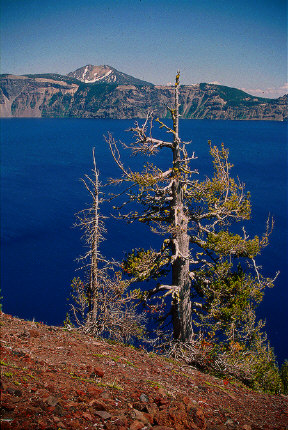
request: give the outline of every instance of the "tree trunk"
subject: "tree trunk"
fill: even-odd
[[[186,341],[191,340],[193,334],[192,321],[192,314],[190,290],[189,265],[189,247],[188,224],[188,219],[185,213],[184,204],[183,185],[181,181],[181,170],[182,166],[179,133],[179,92],[178,88],[179,82],[176,77],[175,100],[175,106],[173,118],[174,139],[173,144],[173,175],[174,177],[172,189],[172,198],[173,232],[172,236],[173,240],[172,257],[172,284],[179,288],[179,296],[173,300],[172,307],[173,336],[177,340]]]
[[[94,151],[93,149],[93,153],[94,171],[95,179],[93,183],[94,187],[93,206],[93,219],[91,251],[91,256],[90,279],[90,286],[91,300],[89,304],[89,309],[91,317],[91,320],[95,323],[97,319],[98,307],[98,275],[99,243],[100,236],[99,217],[99,186],[98,173],[96,167]]]
[[[173,195],[175,202],[173,206],[174,216],[173,250],[172,255],[175,259],[172,264],[172,284],[179,287],[179,294],[177,300],[174,299],[172,305],[173,327],[173,337],[182,341],[190,341],[193,334],[192,323],[192,315],[191,302],[189,268],[189,237],[187,232],[188,226],[188,219],[184,212],[181,185],[176,179],[174,186]]]

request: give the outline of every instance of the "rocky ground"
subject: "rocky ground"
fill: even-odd
[[[276,396],[254,392],[232,381],[218,379],[181,363],[134,348],[89,337],[76,331],[68,331],[60,327],[49,327],[39,323],[26,321],[1,313],[1,429],[40,429],[77,429],[138,430],[142,429],[167,430],[171,429],[218,430],[234,429],[245,430],[258,430],[288,429],[288,397],[283,395]]]

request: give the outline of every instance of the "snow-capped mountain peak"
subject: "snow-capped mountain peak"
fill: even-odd
[[[121,85],[153,85],[141,80],[134,77],[121,72],[110,66],[106,65],[101,65],[97,66],[91,65],[87,65],[78,69],[73,72],[69,72],[67,76],[75,78],[82,82],[87,83],[115,83]]]
[[[80,68],[75,71],[68,74],[68,76],[73,77],[85,83],[94,83],[99,81],[108,82],[114,82],[116,81],[116,77],[114,73],[112,68],[106,65],[95,66],[91,65],[87,65],[85,66]]]

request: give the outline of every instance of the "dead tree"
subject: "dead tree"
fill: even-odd
[[[88,249],[84,256],[79,259],[85,262],[85,268],[89,275],[89,280],[86,285],[86,292],[89,317],[90,321],[97,321],[97,315],[99,296],[98,292],[99,288],[99,281],[101,273],[100,263],[106,262],[98,249],[103,238],[103,233],[105,233],[105,228],[102,215],[100,214],[99,207],[102,201],[99,190],[99,173],[96,167],[95,154],[93,148],[93,177],[86,175],[82,181],[92,200],[92,205],[88,208],[83,210],[77,214],[77,226],[81,228],[84,232],[83,238]]]
[[[81,228],[84,232],[83,237],[87,250],[85,254],[80,258],[85,275],[84,282],[79,278],[75,278],[72,283],[72,301],[71,305],[72,317],[79,327],[94,335],[108,337],[123,341],[129,341],[130,339],[143,336],[144,331],[143,326],[144,320],[143,315],[136,311],[135,304],[135,294],[129,292],[130,281],[123,280],[119,266],[115,261],[107,261],[100,252],[100,245],[104,238],[105,229],[104,222],[105,217],[101,214],[100,205],[104,200],[100,191],[99,174],[96,167],[95,155],[93,149],[93,162],[92,179],[88,174],[82,180],[86,189],[89,193],[92,201],[91,206],[78,213],[76,226]]]

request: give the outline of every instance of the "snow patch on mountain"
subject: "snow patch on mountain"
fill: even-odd
[[[83,71],[83,76],[82,78],[85,82],[85,77],[88,72],[88,66],[86,66],[84,72]]]
[[[83,81],[86,83],[94,83],[101,80],[105,80],[112,72],[112,70],[109,70],[107,73],[102,76],[99,76],[97,72],[94,73],[94,78],[90,79],[92,78],[85,79],[85,73],[83,76]],[[114,78],[114,82],[116,80],[116,76],[111,77]]]

